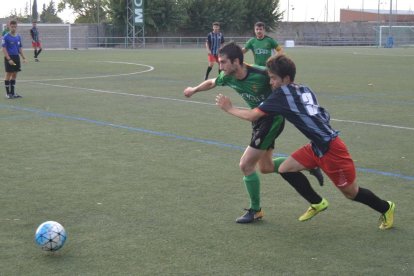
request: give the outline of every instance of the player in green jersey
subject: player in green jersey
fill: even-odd
[[[261,208],[260,201],[260,180],[256,168],[258,165],[260,172],[265,174],[277,172],[279,166],[285,159],[284,157],[273,159],[273,151],[275,143],[275,139],[280,135],[284,127],[284,119],[279,116],[266,116],[252,123],[252,135],[250,143],[241,158],[239,166],[244,175],[243,180],[250,198],[250,207],[246,210],[247,212],[235,221],[239,223],[249,223],[262,218],[264,214]],[[232,88],[243,98],[250,108],[255,108],[269,96],[271,92],[270,81],[266,69],[259,66],[251,66],[243,63],[244,58],[242,50],[236,43],[228,43],[219,50],[219,64],[221,72],[217,78],[207,80],[194,87],[187,87],[184,91],[185,97],[190,97],[198,92],[210,90],[217,86],[228,86]],[[319,169],[311,170],[322,184],[323,178]],[[303,173],[298,173],[298,176],[307,180]]]
[[[8,21],[3,31],[2,32],[2,37],[3,37],[8,33],[10,32],[10,24]]]
[[[254,62],[256,65],[265,66],[267,60],[272,54],[274,50],[279,54],[283,52],[282,48],[277,41],[270,37],[265,34],[265,24],[262,22],[257,22],[255,25],[255,37],[247,41],[243,49],[243,54],[250,50],[253,52],[254,58]]]

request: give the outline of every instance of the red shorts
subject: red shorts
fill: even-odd
[[[218,59],[218,55],[208,54],[208,61],[210,62],[214,62],[219,63]]]
[[[32,41],[32,47],[35,48],[36,47],[37,48],[41,48],[42,46],[41,47],[41,42],[40,41],[38,42]]]
[[[317,167],[321,168],[336,186],[340,188],[345,187],[355,182],[356,172],[354,164],[345,144],[339,137],[337,137],[330,142],[329,149],[321,158],[319,157],[313,152],[311,144],[308,144],[294,152],[291,156],[297,161],[305,167],[310,169]]]

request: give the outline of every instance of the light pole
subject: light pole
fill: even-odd
[[[287,20],[289,23],[289,16],[290,4],[289,0],[288,0],[288,4],[287,13]]]

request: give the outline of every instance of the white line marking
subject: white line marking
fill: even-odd
[[[93,62],[101,63],[124,64],[130,65],[143,66],[149,68],[145,70],[130,73],[107,75],[86,77],[74,78],[47,79],[41,80],[22,80],[19,82],[34,82],[41,85],[48,86],[64,88],[88,91],[94,93],[102,93],[120,95],[127,96],[140,97],[154,99],[174,101],[187,103],[191,103],[211,106],[215,106],[215,104],[196,101],[190,100],[179,99],[164,97],[151,96],[139,94],[135,94],[96,89],[87,88],[53,84],[41,83],[44,81],[76,80],[87,79],[106,78],[110,77],[125,76],[144,73],[152,71],[155,69],[153,66],[142,64],[128,62],[106,61],[95,61]],[[414,128],[401,126],[376,123],[358,121],[337,119],[332,118],[331,120],[341,122],[367,125],[384,127],[391,128],[410,130],[414,130]]]
[[[126,62],[103,61],[102,61],[96,61],[99,62],[105,63],[122,64],[133,65],[147,67],[148,69],[142,71],[138,71],[130,73],[115,74],[85,77],[77,77],[67,78],[51,79],[31,80],[21,80],[18,82],[34,82],[51,81],[72,80],[94,79],[101,78],[115,77],[122,76],[126,76],[144,73],[152,71],[155,69],[154,67],[149,65],[143,64],[134,63]]]
[[[97,93],[102,93],[120,95],[136,97],[140,97],[152,99],[165,100],[197,104],[212,106],[216,106],[215,104],[202,102],[191,100],[179,99],[164,97],[155,96],[151,96],[139,94],[134,94],[122,92],[118,92],[98,89],[94,89],[88,88],[78,87],[63,85],[50,84],[37,82],[37,84],[48,86],[63,88],[82,90]],[[384,127],[391,128],[410,130],[414,130],[414,128],[401,126],[384,124],[367,122],[348,120],[337,119],[331,118],[332,121],[336,121],[340,122],[360,124],[367,125]],[[243,106],[238,108],[244,108]]]

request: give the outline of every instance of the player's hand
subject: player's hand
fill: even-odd
[[[27,62],[26,58],[23,58],[23,63],[27,63]]]
[[[232,108],[232,104],[229,97],[225,96],[221,94],[218,94],[216,97],[216,105],[218,106],[226,112]]]
[[[17,64],[11,59],[9,59],[8,62],[10,65],[14,66]]]
[[[188,88],[184,89],[184,96],[189,98],[190,97],[194,94],[196,93],[195,88],[193,87],[186,87]]]

